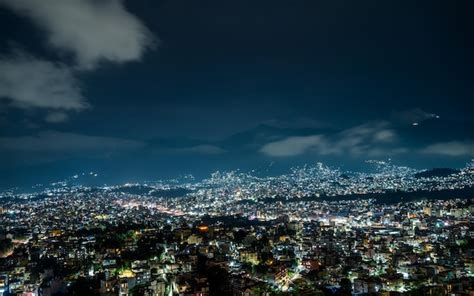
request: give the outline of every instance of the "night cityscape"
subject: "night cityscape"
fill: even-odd
[[[0,0],[0,296],[81,295],[157,296],[386,295],[474,295],[474,41],[474,2],[466,0],[453,1],[245,0],[236,1],[136,0]]]

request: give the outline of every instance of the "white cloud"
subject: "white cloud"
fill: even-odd
[[[338,135],[341,140],[341,144],[352,145],[359,144],[363,142],[374,142],[378,143],[391,142],[395,140],[396,136],[394,131],[390,129],[390,123],[383,121],[378,121],[374,122],[371,122],[350,128],[343,131]]]
[[[67,110],[82,110],[88,106],[82,95],[79,84],[73,73],[68,67],[22,54],[13,56],[0,58],[0,98],[6,98],[12,105],[23,108],[29,108],[34,107]]]
[[[309,153],[313,153],[321,155],[339,155],[362,156],[388,156],[407,152],[407,149],[400,147],[393,147],[393,143],[395,142],[397,137],[394,131],[390,129],[390,125],[386,122],[381,121],[379,122],[373,122],[353,127],[342,131],[334,135],[320,135],[298,136],[290,137],[264,145],[260,151],[266,155],[279,157],[286,156],[295,156]]]
[[[0,0],[0,4],[32,19],[34,23],[45,31],[47,35],[48,44],[54,48],[64,50],[73,54],[81,68],[93,68],[101,61],[109,61],[118,63],[139,60],[147,48],[153,45],[153,37],[149,30],[144,26],[140,20],[126,10],[122,1],[117,0]]]
[[[142,142],[133,140],[109,137],[92,136],[79,134],[58,132],[54,131],[43,131],[34,136],[14,137],[8,137],[0,138],[0,149],[23,152],[61,152],[73,154],[82,152],[91,153],[103,152],[108,154],[114,152],[126,151],[140,148],[146,145]]]
[[[448,156],[456,157],[461,156],[470,156],[470,157],[474,156],[474,142],[451,141],[452,142],[445,142],[433,144],[428,146],[421,150],[421,153],[428,154],[434,154]]]
[[[289,137],[285,139],[278,141],[272,142],[265,145],[261,148],[261,152],[267,155],[279,157],[284,156],[294,156],[303,154],[319,146],[326,146],[326,141],[323,136],[319,135],[313,135],[311,136],[301,136]]]
[[[385,129],[377,132],[374,135],[374,140],[380,142],[391,142],[395,140],[396,136],[394,131]]]

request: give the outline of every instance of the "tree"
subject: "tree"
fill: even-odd
[[[13,248],[13,244],[11,239],[2,239],[4,240],[0,240],[0,257],[1,257],[10,252]]]
[[[340,295],[351,295],[352,289],[352,285],[351,281],[347,278],[343,278],[340,283],[341,288],[340,289]]]
[[[229,293],[229,289],[230,285],[228,273],[225,269],[222,268],[217,266],[210,267],[207,273],[209,285],[210,294],[213,295],[228,295]]]

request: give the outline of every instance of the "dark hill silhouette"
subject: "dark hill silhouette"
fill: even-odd
[[[455,174],[459,173],[459,170],[448,168],[435,168],[428,170],[415,174],[415,177],[418,178],[425,178],[442,177],[446,177]]]

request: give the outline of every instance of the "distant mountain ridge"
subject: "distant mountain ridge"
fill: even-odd
[[[320,127],[292,127],[273,125],[263,123],[254,127],[234,134],[220,140],[204,140],[182,137],[152,138],[147,141],[149,149],[184,149],[202,145],[208,145],[218,147],[223,149],[227,152],[258,152],[261,147],[268,143],[282,140],[291,137],[301,137],[318,135],[322,135],[331,138],[348,128]],[[474,124],[454,120],[440,119],[429,119],[421,122],[416,126],[409,124],[389,123],[386,128],[395,132],[397,140],[403,145],[409,144],[411,147],[421,148],[434,143],[441,142],[458,141],[464,139],[466,135],[474,133]]]
[[[47,162],[24,164],[14,169],[6,166],[0,166],[0,188],[10,188],[16,186],[29,186],[39,183],[48,183],[60,180],[81,172],[100,172],[98,176],[89,175],[70,181],[91,184],[112,184],[171,178],[184,174],[191,174],[199,178],[205,177],[211,172],[241,169],[243,171],[255,170],[259,174],[269,175],[285,173],[290,167],[319,162],[349,170],[368,171],[364,161],[368,159],[392,160],[396,163],[415,168],[460,168],[473,157],[463,155],[434,154],[422,151],[430,145],[441,143],[462,143],[474,140],[465,137],[474,134],[474,124],[441,118],[421,121],[417,126],[385,121],[380,121],[384,133],[377,135],[383,137],[388,135],[389,139],[377,147],[372,147],[368,136],[354,144],[363,150],[353,154],[347,153],[353,144],[350,139],[344,139],[354,134],[355,130],[363,131],[372,126],[363,124],[355,127],[313,126],[299,126],[274,124],[261,124],[219,140],[197,139],[182,137],[150,137],[142,140],[143,146],[137,149],[108,154],[104,157],[98,157],[94,153],[84,152],[69,155]],[[320,136],[326,144],[326,150],[332,147],[339,149],[337,144],[346,145],[339,153],[319,153],[320,146],[305,150],[301,153],[289,156],[275,157],[262,152],[262,148],[270,143],[280,142],[297,137],[297,142],[302,143],[316,139]],[[365,155],[365,151],[371,151],[376,155]],[[25,156],[20,153],[10,158]]]

